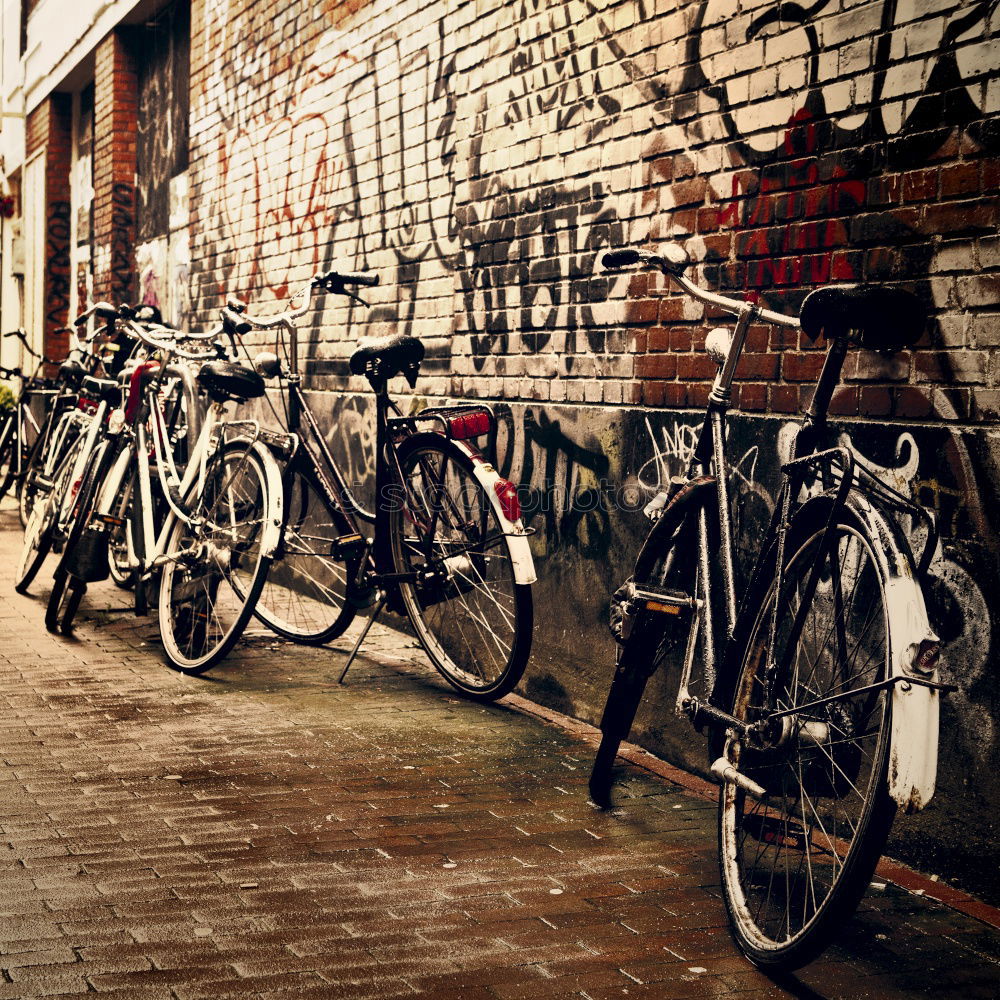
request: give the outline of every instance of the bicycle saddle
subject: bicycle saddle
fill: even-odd
[[[800,314],[802,330],[814,341],[822,332],[829,339],[844,335],[856,346],[875,351],[892,352],[914,345],[923,334],[927,319],[926,308],[915,295],[899,288],[870,284],[821,287],[809,293],[803,303]]]
[[[404,375],[412,388],[414,386],[419,366],[424,357],[424,345],[419,339],[406,335],[396,334],[378,338],[364,338],[350,358],[350,369],[353,374],[366,376],[371,380],[388,380],[400,373]]]
[[[78,389],[82,381],[88,374],[87,368],[78,360],[70,358],[62,362],[59,369],[59,377],[71,388]]]
[[[120,387],[115,379],[104,379],[93,376],[85,375],[80,382],[80,393],[89,399],[98,400],[105,400],[112,404],[116,404],[120,396]]]
[[[237,363],[221,360],[214,360],[205,363],[201,368],[197,377],[198,382],[204,387],[213,401],[222,402],[232,399],[239,400],[246,400],[263,396],[266,392],[264,381],[258,373],[250,368]]]

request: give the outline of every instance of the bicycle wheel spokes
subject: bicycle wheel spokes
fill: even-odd
[[[348,581],[356,569],[357,556],[349,559],[336,556],[338,541],[350,532],[350,526],[342,514],[330,505],[312,476],[297,470],[291,478],[286,500],[288,511],[281,558],[272,566],[256,607],[255,615],[278,634],[299,642],[322,643],[340,635],[351,622],[355,610],[347,601]]]
[[[494,699],[514,687],[523,671],[530,634],[530,593],[516,584],[507,541],[486,494],[468,462],[444,448],[431,443],[407,452],[402,460],[406,500],[393,520],[393,547],[397,570],[416,574],[416,583],[403,585],[403,595],[415,628],[434,664],[455,687],[474,697]]]
[[[736,691],[734,715],[757,722],[776,712],[784,713],[767,742],[758,746],[730,743],[729,756],[741,773],[765,789],[760,800],[729,785],[722,790],[720,812],[723,877],[737,940],[752,959],[766,965],[799,966],[819,950],[831,920],[858,902],[880,853],[894,811],[885,791],[890,693],[863,689],[885,678],[888,662],[888,620],[883,587],[871,546],[859,531],[840,525],[827,535],[820,530],[799,548],[787,568],[779,608],[773,661],[778,670],[769,687],[767,673],[770,624],[775,595],[773,587],[757,619]],[[819,564],[818,584],[810,587],[810,572]]]
[[[268,508],[266,480],[258,458],[239,449],[231,449],[216,457],[211,465],[200,498],[194,484],[187,500],[196,517],[189,523],[177,521],[167,547],[171,560],[164,568],[160,588],[160,631],[171,664],[186,673],[201,673],[222,659],[239,637],[252,611],[267,571],[267,561],[261,553],[261,531]]]

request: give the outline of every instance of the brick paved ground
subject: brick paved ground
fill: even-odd
[[[343,689],[333,683],[343,653],[305,650],[255,637],[206,679],[186,679],[161,664],[154,621],[133,619],[111,586],[93,589],[76,639],[56,639],[43,631],[41,600],[14,596],[9,577],[20,542],[11,510],[0,512],[0,733],[2,816],[0,904],[1,999],[98,993],[112,1000],[131,998],[395,998],[421,994],[441,1000],[732,997],[996,997],[1000,983],[1000,931],[940,903],[889,883],[871,893],[839,943],[798,977],[774,983],[737,957],[729,940],[717,883],[712,803],[667,781],[633,769],[616,814],[602,814],[588,804],[585,789],[591,750],[584,737],[507,706],[485,709],[453,698],[408,641],[378,630]]]

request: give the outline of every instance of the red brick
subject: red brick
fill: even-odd
[[[797,386],[780,385],[768,387],[768,407],[772,412],[783,413],[796,412],[799,408],[799,395]]]
[[[825,354],[815,353],[806,354],[790,352],[785,352],[781,357],[782,377],[790,381],[815,381],[818,377],[825,361]]]
[[[859,405],[859,415],[872,417],[889,416],[892,411],[892,394],[889,388],[877,386],[864,386],[860,388]]]
[[[940,171],[940,193],[943,198],[974,195],[979,193],[981,188],[979,163],[973,161],[942,167]]]

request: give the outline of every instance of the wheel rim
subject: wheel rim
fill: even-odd
[[[420,573],[419,583],[400,587],[413,625],[436,667],[456,686],[471,693],[487,692],[502,685],[516,656],[520,628],[517,587],[505,537],[486,494],[471,471],[434,446],[427,446],[408,453],[403,471],[407,501],[394,512],[392,537],[395,563],[399,570]]]
[[[766,790],[758,800],[730,785],[723,786],[720,820],[723,876],[738,936],[760,952],[778,952],[802,943],[819,922],[836,909],[838,899],[855,890],[852,877],[868,879],[862,868],[874,863],[885,835],[875,844],[869,837],[874,813],[886,814],[884,785],[890,696],[887,692],[852,693],[885,677],[888,659],[888,622],[881,576],[868,543],[857,531],[842,526],[821,554],[823,569],[793,654],[782,657],[807,588],[808,569],[820,551],[821,532],[807,541],[789,563],[779,618],[776,659],[779,669],[775,703],[778,710],[792,709],[835,695],[844,696],[817,708],[805,708],[785,718],[765,748],[741,747],[730,738],[726,753],[741,772]],[[774,594],[772,590],[759,616],[736,693],[733,715],[756,722],[763,716],[764,672]]]
[[[260,569],[263,516],[266,509],[266,483],[257,462],[241,453],[226,453],[209,473],[197,512],[203,522],[193,525],[178,521],[173,532],[168,551],[177,558],[165,565],[160,587],[160,612],[161,634],[167,654],[174,666],[184,670],[206,669],[223,656],[241,632],[249,612],[245,607]]]

